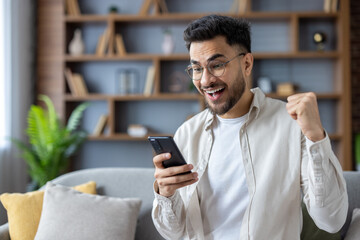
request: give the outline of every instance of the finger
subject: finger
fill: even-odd
[[[185,172],[189,172],[193,169],[193,165],[191,164],[186,164],[184,165],[172,167],[170,167],[166,169],[169,175],[167,176],[172,176],[187,173]]]
[[[298,93],[290,96],[288,96],[287,100],[288,102],[295,101],[299,101],[299,99],[303,98],[306,93]]]
[[[198,181],[198,178],[196,178],[191,180],[190,180],[175,184],[165,185],[167,186],[160,186],[159,184],[159,194],[166,197],[169,197],[173,195],[177,189],[190,185]]]
[[[155,174],[155,178],[158,179],[163,178],[170,177],[188,172],[189,172],[193,169],[193,165],[191,164],[188,164],[180,166],[166,168],[166,169],[164,168],[156,170]]]
[[[159,186],[164,187],[162,186],[175,185],[182,184],[182,183],[191,181],[197,178],[198,176],[198,175],[195,171],[194,173],[190,173],[181,175],[177,175],[169,177],[159,179],[158,182]]]
[[[154,155],[153,162],[156,168],[164,169],[164,167],[162,163],[162,162],[171,158],[171,154],[169,153],[162,153],[164,154],[160,154],[155,156]]]
[[[297,120],[298,113],[297,112],[298,110],[297,109],[298,105],[296,104],[287,104],[286,107],[288,114],[295,120]]]

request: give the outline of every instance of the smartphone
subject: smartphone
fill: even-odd
[[[169,153],[171,154],[171,158],[167,160],[163,161],[163,166],[166,168],[174,166],[180,166],[186,164],[187,164],[185,160],[177,146],[175,142],[171,136],[149,136],[148,139],[150,142],[156,154]]]

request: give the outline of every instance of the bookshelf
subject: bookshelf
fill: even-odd
[[[224,0],[221,6],[215,1],[166,1],[167,11],[163,13],[157,10],[152,14],[138,14],[144,1],[140,0],[134,1],[132,10],[107,14],[105,7],[98,6],[98,11],[94,10],[97,2],[78,0],[81,15],[66,15],[65,1],[55,0],[59,4],[49,6],[61,11],[62,49],[63,54],[60,61],[62,69],[69,68],[74,72],[82,74],[89,89],[89,94],[85,96],[76,96],[72,94],[63,76],[56,75],[61,84],[58,103],[65,119],[69,111],[82,101],[99,102],[103,111],[99,111],[92,121],[94,125],[101,114],[107,114],[109,118],[105,134],[89,137],[90,142],[144,142],[146,138],[134,138],[126,135],[125,124],[121,123],[121,114],[136,115],[143,120],[140,113],[131,113],[130,107],[141,109],[141,104],[157,110],[158,106],[169,104],[168,109],[176,108],[178,104],[191,111],[184,110],[183,116],[178,125],[185,120],[187,116],[205,108],[201,95],[188,91],[173,93],[168,90],[170,72],[185,69],[189,59],[188,53],[182,43],[181,32],[190,21],[214,12],[230,16],[247,18],[251,22],[253,31],[253,53],[255,61],[253,76],[253,86],[257,87],[257,79],[262,76],[269,76],[274,85],[286,81],[290,81],[300,86],[299,91],[314,91],[318,96],[321,118],[332,139],[335,151],[344,169],[349,171],[353,168],[351,147],[352,143],[351,136],[349,46],[349,0],[339,1],[338,11],[324,12],[324,0],[306,0],[300,3],[296,1],[254,0],[248,1],[246,9],[243,13],[229,12],[234,0]],[[155,70],[153,94],[145,96],[141,89],[138,94],[120,95],[111,91],[112,82],[108,78],[113,78],[118,66],[138,67],[141,76],[140,85],[144,86],[148,67],[152,65]],[[126,52],[120,55],[114,51],[101,56],[94,54],[99,35],[108,27],[116,34],[121,34]],[[162,54],[158,43],[161,39],[162,28],[173,28],[177,42],[176,49],[171,55]],[[87,51],[83,55],[73,56],[68,53],[67,48],[73,33],[78,27],[82,30]],[[313,32],[318,29],[325,32],[329,39],[324,51],[317,51],[311,39]],[[172,135],[177,127],[170,127],[166,131],[155,125],[156,130],[152,134],[163,135]],[[274,92],[267,95],[271,97],[285,100],[287,96],[279,96]],[[94,127],[89,125],[89,132],[92,133]],[[200,7],[208,2],[206,10]],[[104,71],[104,77],[97,72]],[[166,120],[159,124],[165,126]],[[131,120],[124,120],[129,125]],[[145,38],[147,43],[140,41]],[[112,71],[112,75],[106,74]]]

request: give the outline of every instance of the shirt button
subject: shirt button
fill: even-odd
[[[315,177],[315,183],[322,183],[323,180],[322,177]]]

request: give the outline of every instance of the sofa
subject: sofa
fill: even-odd
[[[153,193],[154,169],[150,168],[96,168],[92,169],[88,169],[80,170],[68,173],[61,176],[51,182],[67,186],[74,186],[89,181],[95,181],[97,185],[97,194],[102,195],[124,198],[140,198],[142,203],[138,217],[138,221],[136,227],[135,240],[151,239],[152,240],[163,239],[158,233],[152,222],[151,215],[152,203],[154,198]],[[342,230],[342,235],[345,236],[351,221],[352,210],[355,208],[360,208],[360,172],[343,172],[347,183],[347,188],[349,195],[349,208],[347,220]],[[0,226],[0,240],[9,240],[8,225],[6,224]]]

